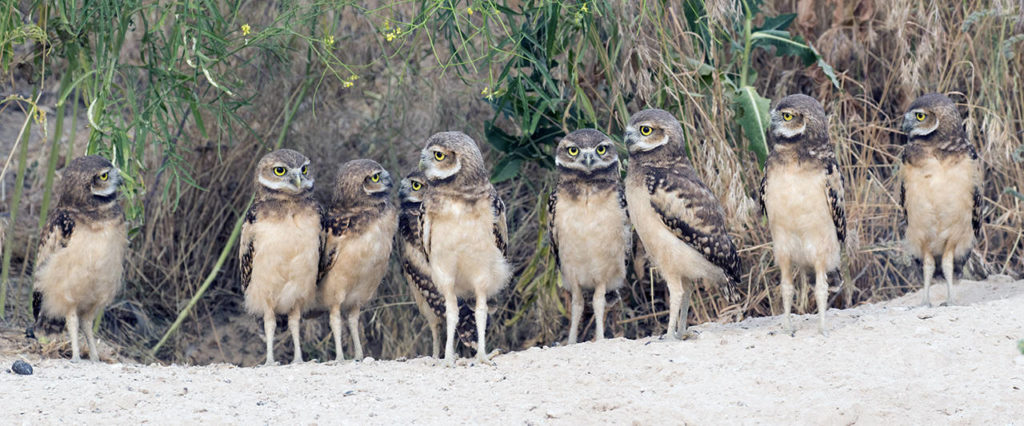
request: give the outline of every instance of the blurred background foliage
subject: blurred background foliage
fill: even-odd
[[[460,128],[480,142],[509,211],[514,282],[492,302],[491,346],[507,350],[554,344],[566,337],[566,292],[561,289],[546,240],[546,196],[553,184],[551,151],[559,137],[577,128],[595,127],[618,141],[630,114],[646,107],[666,108],[681,120],[689,153],[699,173],[722,202],[743,261],[744,304],[727,307],[715,292],[697,292],[690,322],[716,320],[721,314],[770,315],[780,310],[768,233],[756,206],[756,190],[767,147],[764,135],[770,101],[795,92],[814,96],[823,102],[848,191],[847,287],[830,298],[831,306],[842,307],[893,297],[918,287],[921,275],[901,250],[895,176],[903,138],[897,131],[902,112],[916,96],[933,91],[948,93],[959,105],[967,130],[986,162],[985,219],[981,240],[966,269],[969,279],[994,273],[1016,275],[1024,270],[1022,220],[1024,125],[1024,10],[1017,0],[969,0],[953,4],[930,1],[771,0],[675,1],[414,0],[410,1],[0,0],[0,143],[6,153],[0,184],[5,228],[0,315],[3,326],[22,327],[29,322],[32,261],[60,168],[75,156],[96,152],[111,158],[127,178],[122,197],[132,231],[125,290],[97,326],[119,357],[173,362],[257,364],[263,359],[260,325],[242,309],[234,244],[237,226],[251,196],[252,168],[263,153],[282,145],[312,157],[319,196],[326,195],[338,164],[353,158],[373,158],[400,176],[414,169],[421,144],[434,132]],[[391,272],[363,316],[368,352],[379,359],[428,354],[429,335],[394,261]],[[636,246],[627,287],[610,296],[609,334],[633,338],[665,332],[664,289]],[[314,312],[304,324],[304,341],[311,358],[332,358],[325,316]],[[69,348],[56,341],[39,349],[60,354]],[[796,310],[816,310],[804,291]],[[591,312],[585,313],[584,337],[592,336]]]

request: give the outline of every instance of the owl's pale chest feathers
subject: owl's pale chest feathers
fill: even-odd
[[[43,309],[51,317],[63,316],[77,309],[79,316],[98,308],[110,304],[122,286],[123,261],[127,246],[126,225],[122,219],[118,219],[89,223],[80,220],[65,247],[57,249],[43,265],[39,265],[35,275],[35,288],[49,296],[44,300]]]
[[[902,168],[907,226],[906,236],[911,254],[920,258],[925,251],[937,256],[942,254],[949,242],[955,245],[955,253],[959,257],[973,246],[974,236],[972,224],[973,194],[976,183],[980,181],[982,172],[980,161],[965,155],[940,158],[932,156],[917,159],[913,164],[905,163]]]
[[[366,225],[360,233],[345,233],[340,236],[328,236],[325,252],[336,251],[336,260],[331,269],[324,277],[321,283],[321,302],[327,306],[341,305],[343,309],[352,306],[361,306],[373,297],[386,272],[392,249],[393,237],[397,227],[397,221],[394,209],[389,208],[384,214]]]
[[[840,247],[827,195],[825,169],[816,163],[791,161],[774,165],[768,168],[765,186],[764,201],[776,255],[788,258],[798,266],[814,267],[815,262],[824,261],[826,271],[838,268]]]
[[[617,187],[603,189],[581,188],[578,194],[571,195],[560,193],[555,208],[555,217],[554,224],[558,241],[560,262],[564,280],[575,282],[582,287],[590,288],[603,283],[609,291],[621,285],[625,275],[625,254],[630,234],[626,212],[621,208]]]
[[[268,217],[248,225],[253,247],[252,274],[251,281],[246,293],[246,304],[252,312],[262,313],[264,309],[272,309],[279,314],[287,314],[295,305],[304,306],[313,298],[315,293],[320,251],[319,245],[321,229],[319,214],[313,210]]]
[[[446,286],[451,286],[456,294],[464,296],[478,294],[493,295],[506,284],[511,272],[503,254],[496,244],[494,232],[496,218],[489,199],[482,198],[473,200],[459,199],[435,200],[427,208],[429,224],[429,256],[432,279],[443,293]]]

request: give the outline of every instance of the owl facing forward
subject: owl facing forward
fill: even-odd
[[[302,362],[299,322],[302,314],[315,300],[321,249],[321,207],[313,197],[314,178],[309,166],[310,160],[298,152],[288,149],[279,149],[264,156],[257,165],[255,173],[255,199],[243,223],[239,250],[242,287],[244,292],[246,309],[253,314],[262,316],[266,341],[266,365],[274,364],[273,349],[277,315],[287,315],[294,348],[294,363]]]
[[[458,297],[474,297],[478,338],[477,359],[488,363],[485,341],[487,318],[487,301],[507,284],[511,274],[510,267],[505,258],[508,237],[504,204],[489,181],[489,174],[475,141],[462,132],[441,132],[430,137],[420,154],[420,168],[426,177],[430,188],[423,198],[421,236],[431,271],[431,279],[445,300],[446,332],[445,360],[448,365],[454,365],[454,341],[458,318]]]
[[[566,135],[556,147],[555,160],[558,172],[558,183],[549,200],[548,224],[552,247],[565,285],[571,292],[571,319],[568,340],[570,344],[577,342],[579,324],[583,309],[582,288],[592,289],[596,329],[595,340],[604,339],[605,294],[622,286],[626,275],[625,263],[627,250],[631,247],[631,228],[626,210],[625,195],[620,179],[618,155],[613,143],[605,134],[593,129],[581,129]]]
[[[392,177],[380,164],[371,160],[362,159],[347,162],[340,167],[334,188],[334,194],[324,219],[325,244],[322,257],[319,291],[321,304],[328,308],[331,329],[334,338],[337,360],[343,359],[341,339],[341,315],[346,317],[353,346],[354,359],[363,359],[363,353],[358,321],[361,308],[373,298],[386,273],[391,252],[393,239],[397,226],[396,209],[391,200]]]
[[[48,214],[35,265],[34,286],[41,303],[37,305],[37,324],[45,317],[64,319],[70,336],[73,362],[79,360],[78,330],[81,323],[89,348],[89,356],[92,361],[99,360],[92,324],[96,316],[111,303],[122,286],[123,263],[127,246],[127,229],[122,210],[117,201],[117,189],[121,181],[120,173],[110,162],[100,156],[87,156],[74,159],[63,171],[56,203]]]
[[[419,310],[426,320],[431,331],[432,343],[432,356],[436,358],[440,357],[440,320],[445,317],[445,300],[430,278],[431,270],[425,254],[420,234],[421,210],[423,197],[428,188],[428,183],[422,173],[417,171],[410,174],[401,182],[399,190],[399,237],[402,271]],[[459,309],[457,331],[459,340],[466,346],[476,347],[477,332],[473,311],[465,301],[460,299],[458,303]]]
[[[686,326],[691,296],[697,280],[712,285],[716,284],[729,302],[739,303],[739,294],[737,288],[740,276],[740,261],[735,247],[727,232],[724,211],[714,194],[698,177],[684,150],[682,129],[678,121],[668,112],[658,109],[647,109],[634,114],[630,119],[624,138],[628,148],[630,161],[625,186],[629,216],[648,255],[666,282],[670,299],[670,315],[667,338],[688,337]]]
[[[960,115],[952,101],[943,94],[929,94],[920,97],[911,104],[904,116],[902,129],[909,139],[904,151],[901,169],[902,178],[901,201],[907,220],[905,235],[907,249],[913,258],[921,262],[923,269],[924,292],[923,305],[930,305],[929,289],[938,262],[947,284],[947,304],[953,303],[952,287],[971,252],[981,228],[982,185],[983,175],[982,162],[963,129]]]
[[[771,111],[768,135],[772,148],[766,164],[760,192],[763,211],[767,217],[773,241],[774,256],[780,269],[785,328],[792,333],[793,329],[790,316],[794,291],[793,278],[795,272],[804,277],[807,270],[814,272],[816,301],[819,309],[819,332],[826,334],[825,314],[828,307],[828,274],[838,276],[841,246],[845,238],[846,228],[843,181],[828,134],[824,111],[819,101],[804,95],[792,95],[781,99]]]

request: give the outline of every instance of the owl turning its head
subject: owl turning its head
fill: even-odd
[[[436,133],[429,138],[425,147],[421,152],[419,165],[421,170],[429,180],[439,183],[454,183],[458,186],[465,185],[480,185],[488,182],[488,176],[482,155],[476,143],[466,134],[456,131]]]
[[[828,140],[826,117],[822,105],[814,98],[800,94],[783,97],[770,112],[769,134],[772,145],[802,142],[819,142]]]
[[[280,149],[267,154],[261,159],[256,168],[255,177],[258,183],[258,193],[262,194],[269,193],[277,193],[295,196],[312,194],[314,179],[310,167],[310,160],[299,152],[288,149]]]
[[[105,158],[95,155],[91,155],[74,159],[69,166],[63,170],[58,205],[63,206],[74,206],[82,208],[95,208],[117,201],[117,189],[122,181],[118,170]]]
[[[647,109],[634,114],[631,118],[626,130],[624,139],[630,154],[635,156],[647,153],[659,153],[666,156],[675,156],[682,153],[683,130],[677,119],[668,112],[660,109]]]
[[[375,161],[367,159],[357,159],[343,164],[339,169],[337,178],[334,187],[334,204],[337,208],[357,205],[366,201],[372,203],[388,198],[393,184],[390,173]]]

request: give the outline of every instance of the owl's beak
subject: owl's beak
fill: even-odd
[[[913,121],[911,116],[908,112],[904,117],[903,123],[901,127],[902,132],[908,136],[913,128]]]
[[[596,156],[593,152],[588,152],[584,154],[583,163],[589,170],[592,167],[596,160]]]
[[[301,189],[302,187],[302,183],[301,176],[297,174],[293,174],[293,182],[296,188]]]

